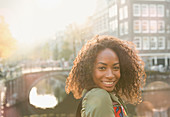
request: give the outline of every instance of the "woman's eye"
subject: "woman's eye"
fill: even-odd
[[[105,70],[107,68],[105,67],[98,67],[99,70]]]
[[[119,70],[121,68],[119,67],[113,67],[114,70]]]

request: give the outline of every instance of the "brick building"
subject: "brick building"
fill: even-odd
[[[96,11],[93,16],[92,18],[93,22],[93,31],[95,35],[98,34],[107,34],[115,36],[125,40],[133,41],[136,45],[136,47],[139,51],[139,54],[143,59],[146,64],[146,69],[151,70],[161,69],[163,71],[170,69],[170,14],[170,0],[97,0],[97,4]]]

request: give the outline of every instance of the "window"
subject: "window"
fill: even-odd
[[[150,33],[156,33],[157,31],[157,21],[153,20],[151,20],[150,23]]]
[[[99,30],[102,31],[107,29],[108,28],[107,19],[107,15],[106,14],[104,15],[101,17],[100,17],[99,21],[101,21],[97,23],[100,25]]]
[[[103,20],[104,24],[103,22],[104,26],[104,29],[107,29],[108,27],[108,19],[106,13],[104,17],[103,16]]]
[[[110,28],[113,32],[117,31],[118,25],[118,24],[117,20],[114,20],[110,22]]]
[[[167,42],[167,49],[170,49],[170,38]]]
[[[119,19],[122,20],[123,18],[123,8],[120,8],[119,11]]]
[[[117,16],[117,5],[115,3],[114,8],[114,15]]]
[[[117,18],[114,22],[115,29],[114,33],[116,37],[117,34],[118,37],[118,22]]]
[[[170,16],[170,12],[168,8],[166,11],[166,16],[169,17]]]
[[[150,43],[149,38],[150,37],[143,37],[143,49],[145,50],[149,50]]]
[[[142,4],[142,16],[146,17],[146,15],[147,17],[149,13],[148,10],[148,5],[144,4]]]
[[[96,18],[96,24],[95,22],[96,27],[95,25],[96,29],[97,32],[101,30],[100,28],[101,24],[100,26],[100,21],[101,21],[99,17],[97,20]]]
[[[128,18],[128,8],[129,7],[125,6],[119,9],[119,19],[121,20],[125,18]]]
[[[136,44],[136,49],[141,50],[141,44],[142,46],[141,41],[141,37],[135,37],[133,43],[134,41],[135,46]]]
[[[101,31],[103,26],[103,22],[102,24],[103,21],[101,16],[99,19],[98,25],[99,23],[99,31]]]
[[[157,13],[156,10],[156,5],[151,4],[150,7],[149,12],[151,13],[149,13],[151,17],[155,17]]]
[[[124,34],[128,34],[128,22],[124,22]]]
[[[124,18],[128,18],[128,7],[126,6],[124,6]]]
[[[165,37],[159,37],[158,40],[158,48],[161,49],[165,49]]]
[[[166,27],[167,33],[170,33],[170,26],[169,23]]]
[[[117,16],[117,5],[114,5],[110,7],[109,10],[109,16],[110,18],[116,16]]]
[[[114,21],[110,21],[109,26],[110,26],[110,30],[113,31],[114,29]]]
[[[142,21],[142,32],[144,33],[148,33],[149,31],[149,22],[147,20],[143,20],[145,21]]]
[[[109,16],[110,18],[114,16],[114,6],[113,6],[109,8]]]
[[[115,2],[116,4],[116,0],[112,0],[114,4]]]
[[[121,0],[121,4],[124,4],[125,2],[125,0]]]
[[[120,35],[123,35],[124,33],[124,27],[123,23],[120,23]]]
[[[141,11],[140,6],[139,4],[134,4],[133,7],[133,15],[136,16],[140,16],[141,15]]]
[[[160,33],[164,33],[165,31],[165,22],[163,21],[158,21],[158,32]]]
[[[159,57],[157,60],[157,65],[161,65],[165,66],[165,58]],[[157,117],[169,117],[167,116],[163,116],[163,111],[159,111],[159,113],[155,114],[157,115],[161,115],[159,116]],[[154,115],[154,116],[155,116],[155,115]]]
[[[136,20],[135,22],[134,20],[134,27],[133,25],[134,29],[135,34],[136,33],[140,33],[141,31],[141,21],[140,20]]]
[[[157,5],[157,16],[160,17],[164,17],[164,6],[162,5]]]
[[[157,48],[157,37],[150,37],[151,44],[150,42],[151,51],[152,50],[158,49]]]
[[[115,20],[115,29],[119,28],[118,27],[118,20]]]

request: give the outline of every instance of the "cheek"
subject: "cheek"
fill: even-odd
[[[96,81],[94,80],[98,79],[98,74],[96,70],[94,70],[93,75],[93,80]]]
[[[119,80],[121,76],[120,71],[119,70],[116,74],[116,76]]]
[[[97,71],[99,70],[94,70],[93,75],[93,81],[95,81],[101,78],[102,76],[101,72]]]

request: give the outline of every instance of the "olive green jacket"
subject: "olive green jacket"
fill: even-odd
[[[93,88],[92,90],[88,91],[83,99],[82,104],[81,117],[115,117],[112,101],[113,100],[117,102],[124,107],[124,109],[126,108],[123,103],[120,102],[118,98],[119,97],[116,97],[113,93],[109,93],[105,90],[100,88]],[[123,117],[129,117],[126,115],[127,111],[125,109],[125,113],[122,114],[124,114]]]

